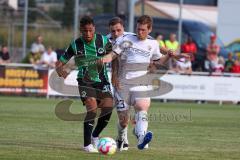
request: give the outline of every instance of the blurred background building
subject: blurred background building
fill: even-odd
[[[164,31],[163,34],[170,34],[162,29],[161,28],[162,25],[172,23],[177,27],[179,22],[180,4],[181,0],[96,0],[92,1],[86,0],[78,0],[79,3],[77,12],[78,18],[84,15],[89,15],[93,16],[98,24],[97,31],[106,34],[108,33],[107,26],[108,19],[116,15],[122,17],[125,21],[125,27],[127,31],[132,23],[129,18],[131,17],[130,11],[134,11],[132,15],[136,17],[144,14],[148,14],[154,17],[156,25],[153,31],[152,36],[158,33]],[[67,43],[74,37],[74,26],[76,26],[78,22],[74,22],[74,16],[76,12],[75,0],[28,0],[28,14],[26,42],[26,51],[29,52],[31,44],[39,34],[43,36],[43,43],[47,46],[51,45],[56,49],[60,49],[65,48]],[[240,5],[240,1],[236,0],[182,0],[183,4],[181,6],[181,17],[183,21],[187,20],[192,21],[200,22],[210,28],[210,30],[207,35],[209,37],[200,36],[199,39],[193,41],[201,41],[206,43],[200,47],[205,48],[209,41],[210,32],[216,34],[218,38],[217,43],[224,47],[224,43],[226,45],[240,38],[240,32],[238,32],[238,28],[240,28],[240,20],[237,15],[238,7]],[[0,45],[7,45],[13,62],[21,62],[23,47],[24,9],[26,0],[0,0]],[[237,53],[240,52],[240,47],[234,45],[227,48],[228,52],[233,51]],[[184,31],[185,22],[183,22],[182,27],[183,27],[181,44],[183,43],[187,36],[186,31]],[[177,35],[178,27],[174,30]],[[226,51],[223,56],[227,57]],[[132,8],[130,10],[131,4],[134,4]]]

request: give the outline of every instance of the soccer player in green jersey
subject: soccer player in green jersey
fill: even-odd
[[[113,101],[109,82],[105,64],[98,63],[100,58],[105,55],[112,50],[111,45],[107,37],[99,34],[95,34],[95,27],[93,19],[91,17],[85,16],[80,21],[80,28],[81,36],[77,39],[72,42],[71,43],[63,55],[62,55],[57,63],[57,67],[56,71],[60,77],[66,78],[68,74],[63,68],[64,65],[73,57],[74,57],[76,65],[78,69],[78,73],[77,78],[79,89],[80,96],[83,103],[86,107],[87,113],[84,122],[84,145],[83,149],[88,152],[97,152],[96,146],[98,143],[98,137],[102,130],[106,127],[111,116],[113,105]],[[97,112],[97,108],[101,108],[101,113],[100,113],[96,127],[94,129],[94,121],[96,117]]]

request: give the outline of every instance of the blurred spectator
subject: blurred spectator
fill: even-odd
[[[180,61],[177,61],[176,66],[176,72],[178,72],[186,74],[192,74],[192,65],[190,59],[181,58]]]
[[[207,53],[205,63],[205,69],[210,72],[212,72],[215,65],[216,66],[218,63],[218,55],[220,50],[220,46],[217,44],[216,43],[216,37],[217,39],[216,35],[211,35],[210,38],[210,43],[207,48]]]
[[[47,50],[47,51],[42,54],[41,59],[39,64],[41,64],[45,67],[51,68],[55,68],[55,64],[57,61],[57,53],[54,51],[53,50],[51,46],[49,46]]]
[[[170,39],[165,41],[166,48],[171,49],[175,51],[177,51],[179,48],[179,44],[177,40],[176,39],[176,34],[172,33],[171,33],[169,37],[169,38]]]
[[[214,71],[214,75],[216,75],[216,72],[218,74],[223,72],[224,70],[224,64],[225,62],[223,57],[219,57],[218,59],[218,63],[214,66],[213,71]]]
[[[34,53],[38,53],[42,54],[45,50],[45,48],[43,44],[42,45],[43,40],[42,36],[38,35],[36,38],[36,40],[31,46],[31,52]]]
[[[37,51],[33,49],[35,48],[33,48],[30,53],[28,53],[26,57],[22,60],[22,63],[29,63],[34,65],[39,63],[40,62],[41,54],[39,52],[35,52]]]
[[[159,34],[160,35],[157,35],[156,39],[158,42],[160,47],[166,47],[164,42],[163,39],[163,35]]]
[[[170,49],[177,52],[179,51],[179,44],[177,40],[176,39],[176,34],[172,33],[171,33],[169,37],[169,40],[166,40],[165,43],[166,48]],[[168,64],[170,69],[172,69],[176,68],[176,64],[174,60],[173,62],[172,58],[170,61],[169,59],[169,64]]]
[[[195,54],[197,53],[197,49],[196,45],[193,41],[192,37],[188,36],[187,41],[181,45],[181,52],[186,53],[190,55],[190,59],[192,63],[195,59]]]
[[[7,46],[2,46],[2,48],[0,52],[0,64],[5,64],[10,62],[10,58]]]
[[[238,59],[237,58],[234,62],[234,64],[231,69],[231,72],[234,73],[240,73],[240,63]]]
[[[228,58],[225,63],[225,66],[224,71],[226,72],[230,72],[233,65],[234,65],[233,55],[234,54],[230,52],[229,54],[228,52]]]
[[[24,58],[22,62],[25,63],[35,64],[39,64],[41,56],[45,50],[45,48],[43,44],[42,43],[43,40],[42,36],[38,35],[36,38],[36,42],[35,42],[31,45],[31,49],[30,54],[29,52],[25,58]]]

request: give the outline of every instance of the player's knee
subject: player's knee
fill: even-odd
[[[119,123],[122,128],[126,128],[128,125],[128,121],[119,121]]]
[[[118,111],[118,116],[119,124],[122,125],[120,126],[124,128],[127,127],[127,126],[129,122],[129,113],[128,112],[130,111],[126,110],[124,111]]]
[[[87,98],[84,102],[86,106],[88,111],[91,110],[95,110],[97,107],[97,103],[95,98]]]
[[[137,111],[148,111],[148,110],[150,106],[150,99],[147,98],[145,99],[138,100],[136,101],[134,106]]]
[[[100,107],[103,108],[113,108],[113,99],[111,98],[106,98],[102,100]]]
[[[88,97],[90,98],[86,98],[85,103],[95,103],[96,101],[96,99],[94,98]]]
[[[122,125],[120,126],[124,128],[128,126],[129,120],[128,116],[120,116],[119,119],[119,124]]]

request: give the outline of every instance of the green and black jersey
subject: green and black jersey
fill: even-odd
[[[112,46],[107,37],[99,34],[95,34],[93,40],[89,43],[85,42],[83,38],[81,37],[71,42],[71,43],[65,52],[60,58],[60,62],[66,63],[74,56],[75,60],[75,64],[77,65],[79,71],[78,74],[78,78],[83,78],[87,77],[92,81],[97,82],[101,82],[108,81],[109,83],[106,67],[106,65],[100,66],[96,64],[96,60],[105,55],[112,50]]]

